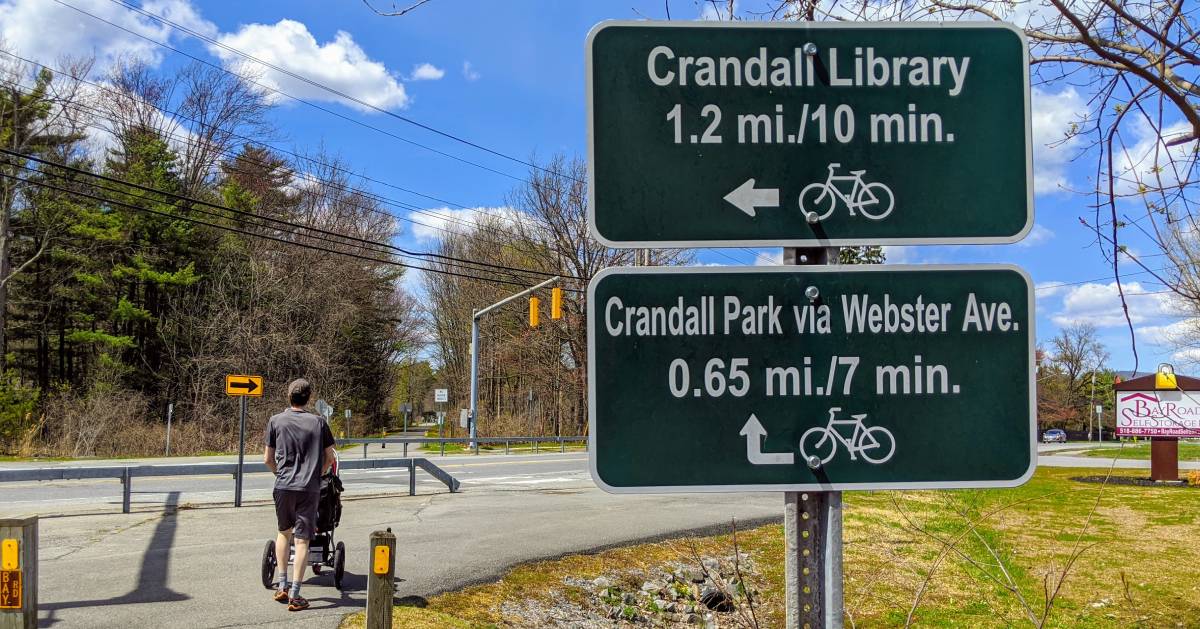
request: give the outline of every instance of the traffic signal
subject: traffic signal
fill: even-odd
[[[531,297],[529,303],[529,321],[530,327],[536,328],[539,324],[539,310],[540,300],[536,297]]]
[[[551,289],[551,317],[554,321],[562,318],[562,288],[556,287]]]

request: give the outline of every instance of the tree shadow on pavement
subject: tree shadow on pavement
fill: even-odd
[[[171,602],[189,600],[190,596],[171,590],[167,585],[170,569],[171,551],[175,540],[177,525],[177,507],[180,492],[168,492],[165,504],[165,512],[157,524],[144,553],[136,585],[129,593],[118,597],[106,599],[39,604],[39,613],[48,613],[47,617],[39,619],[38,627],[50,627],[61,621],[56,616],[57,610],[157,602]],[[79,577],[86,578],[86,574]]]

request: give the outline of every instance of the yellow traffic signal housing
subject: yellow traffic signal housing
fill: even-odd
[[[562,318],[562,288],[556,287],[551,289],[551,317],[554,321]]]
[[[531,297],[529,301],[529,321],[530,327],[536,328],[539,324],[539,310],[540,300],[536,297]]]

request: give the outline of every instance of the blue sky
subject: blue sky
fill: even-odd
[[[586,151],[583,41],[590,27],[604,19],[664,18],[662,0],[516,0],[504,1],[433,0],[401,18],[375,16],[360,0],[305,0],[237,2],[206,0],[127,0],[206,35],[419,122],[521,159],[545,158],[555,153],[582,156]],[[1082,145],[1077,141],[1047,148],[1087,106],[1086,87],[1049,84],[1034,89],[1035,170],[1037,174],[1036,228],[1018,245],[888,248],[889,262],[1009,262],[1025,267],[1038,285],[1038,337],[1049,340],[1063,324],[1086,320],[1096,325],[1117,369],[1133,367],[1128,333],[1112,283],[1112,271],[1079,218],[1091,214],[1088,198],[1065,190],[1086,188],[1094,162],[1086,156],[1072,162]],[[449,158],[302,105],[281,100],[271,113],[281,146],[301,151],[323,146],[362,174],[451,203],[447,204],[375,184],[374,191],[429,212],[390,208],[403,217],[400,245],[427,248],[447,214],[468,221],[474,208],[498,208],[527,168],[343,100],[287,77],[259,68],[262,81],[364,123],[510,176],[501,175]],[[95,52],[102,65],[118,53],[136,54],[167,70],[189,61],[51,0],[0,0],[0,36],[18,53],[52,65],[62,53]],[[1173,358],[1170,348],[1159,344],[1165,327],[1184,318],[1159,285],[1143,273],[1127,279],[1138,334],[1139,370]],[[114,0],[62,0],[68,4],[205,59],[234,68],[244,59],[132,12]],[[770,263],[780,250],[700,251],[700,263]],[[671,0],[672,18],[695,19],[712,10],[693,0]],[[755,8],[749,0],[738,5],[743,15]],[[381,9],[390,8],[390,0],[371,0]],[[1135,265],[1123,264],[1124,271],[1137,272]]]

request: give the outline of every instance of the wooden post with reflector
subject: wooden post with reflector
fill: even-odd
[[[35,516],[21,518],[0,519],[0,629],[33,629],[38,626],[37,613],[38,521]]]
[[[554,320],[558,320],[562,318],[562,288],[558,287],[554,287],[551,291],[551,318]]]
[[[531,297],[529,301],[529,321],[530,327],[536,328],[539,324],[539,315],[540,299],[536,297]]]
[[[1178,451],[1178,437],[1167,437],[1153,436],[1151,440],[1151,481],[1179,482]],[[1164,363],[1159,365],[1158,369],[1155,375],[1155,389],[1162,391],[1175,391],[1180,389],[1177,378],[1172,365]]]
[[[392,625],[394,586],[395,556],[396,539],[390,528],[385,531],[375,531],[370,536],[370,563],[368,575],[366,612],[365,629],[391,629]]]

